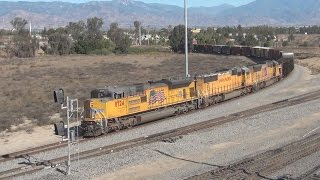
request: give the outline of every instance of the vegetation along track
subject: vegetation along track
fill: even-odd
[[[210,128],[230,122],[238,120],[240,118],[244,118],[252,116],[261,113],[276,110],[282,108],[296,105],[308,102],[320,98],[320,90],[313,92],[297,97],[288,99],[274,103],[262,106],[248,110],[237,113],[232,114],[228,116],[217,118],[203,122],[160,133],[123,142],[99,148],[93,149],[88,151],[80,152],[78,158],[78,154],[74,154],[71,156],[73,160],[80,159],[86,159],[99,156],[121,151],[139,146],[148,144],[159,141],[166,141],[178,136],[185,135],[194,132]],[[66,155],[58,158],[35,164],[31,164],[26,166],[8,170],[6,171],[0,172],[0,179],[6,178],[10,178],[32,173],[46,168],[53,168],[63,164],[67,159]],[[276,153],[284,151],[289,148],[283,148],[276,151],[268,152],[269,156],[263,155],[259,159],[263,160],[272,155],[276,155]],[[313,141],[307,145],[302,146],[304,147],[311,147],[320,148],[319,139],[316,139],[318,143],[311,143],[315,141]],[[254,164],[255,160],[250,159],[240,163],[242,167],[247,164]],[[284,163],[288,161],[283,157],[290,157],[292,156],[284,156],[280,155],[278,159],[282,159]],[[267,171],[272,170],[272,162]],[[293,151],[296,153],[301,153],[305,150],[300,150],[299,152]],[[277,160],[278,162],[281,160]],[[258,166],[254,168],[258,168]]]
[[[271,173],[284,167],[302,158],[310,155],[320,150],[320,134],[315,134],[297,142],[292,143],[283,147],[273,150],[271,150],[253,157],[244,159],[239,162],[223,167],[217,169],[206,173],[189,178],[190,180],[207,179],[270,179],[266,175]],[[317,170],[313,168],[313,170],[309,172],[303,177],[300,179],[315,178],[317,177],[309,174],[311,174]]]

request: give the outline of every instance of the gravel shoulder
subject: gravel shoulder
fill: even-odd
[[[258,153],[281,146],[290,142],[298,140],[311,131],[316,127],[320,126],[319,118],[320,104],[320,100],[316,100],[300,105],[271,112],[260,114],[254,117],[244,119],[211,129],[205,132],[195,133],[186,136],[174,143],[168,143],[160,142],[97,158],[74,162],[72,168],[75,170],[71,176],[66,177],[55,169],[51,169],[28,176],[23,177],[20,179],[90,179],[94,178],[99,179],[180,179],[211,170],[215,167],[227,164]],[[167,121],[151,124],[142,129],[139,128],[111,135],[102,139],[94,141],[81,145],[80,149],[84,150],[88,148],[98,147],[139,137],[175,128],[242,111],[248,109],[306,93],[320,88],[320,80],[319,76],[311,76],[309,70],[298,65],[294,72],[286,80],[252,95],[227,102],[211,108],[206,109],[198,113],[191,114],[171,119]],[[55,154],[65,154],[65,149],[53,152],[49,152],[40,156],[48,159]],[[60,167],[62,171],[65,167]]]

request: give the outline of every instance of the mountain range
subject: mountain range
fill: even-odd
[[[118,22],[121,27],[128,27],[133,26],[133,22],[136,20],[142,21],[143,25],[149,25],[152,27],[164,27],[170,25],[184,24],[184,9],[178,6],[152,3],[146,3],[138,1],[128,0],[115,0],[111,1],[95,1],[84,3],[52,2],[25,2],[21,1],[17,2],[0,1],[0,28],[11,29],[10,21],[16,17],[21,17],[32,22],[32,26],[36,28],[65,26],[68,22],[73,21],[86,20],[87,18],[96,16],[103,18],[106,27],[113,22]],[[191,7],[188,9],[189,25],[193,27],[206,27],[213,26],[236,25],[240,24],[244,26],[263,25],[283,26],[294,25],[311,25],[320,23],[320,0],[256,0],[245,5],[237,7],[231,5],[225,4],[213,7]]]

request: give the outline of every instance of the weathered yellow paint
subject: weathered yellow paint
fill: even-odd
[[[153,110],[191,101],[195,99],[199,96],[203,97],[207,97],[227,93],[268,80],[281,75],[281,65],[277,65],[269,68],[267,64],[263,64],[261,70],[256,72],[252,70],[248,72],[244,72],[239,75],[234,75],[229,71],[217,75],[217,80],[205,84],[204,79],[200,78],[195,82],[193,82],[187,87],[171,89],[165,84],[146,89],[143,93],[132,96],[119,99],[90,99],[85,104],[86,116],[86,120],[96,120],[117,118],[124,117],[148,111]],[[96,113],[88,113],[92,109]],[[197,88],[194,88],[196,84]]]
[[[91,99],[87,101],[92,104],[91,109],[98,110],[102,113],[96,113],[91,116],[93,117],[85,117],[90,121],[94,120],[109,119],[123,117],[139,113],[166,107],[171,105],[188,102],[196,98],[196,93],[194,92],[192,98],[190,92],[195,89],[195,83],[193,82],[187,87],[180,88],[174,89],[169,89],[169,87],[165,85],[156,88],[146,89],[144,93],[138,95],[117,99],[107,101],[102,99]],[[158,95],[155,97],[151,97],[156,93]]]

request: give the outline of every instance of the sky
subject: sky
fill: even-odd
[[[220,5],[225,3],[237,6],[243,5],[253,1],[255,0],[188,0],[188,6],[197,7],[201,6],[205,6],[207,7]],[[174,5],[181,6],[181,8],[184,4],[184,0],[136,0],[138,1],[142,1],[146,3],[157,3]],[[79,3],[88,2],[91,0],[54,0],[57,1],[62,1],[66,2]],[[22,1],[44,1],[48,2],[49,1],[54,1],[52,0],[19,0]],[[8,1],[19,1],[17,0],[5,0]],[[98,1],[100,0],[95,0]]]

